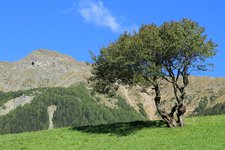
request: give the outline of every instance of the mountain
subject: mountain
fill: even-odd
[[[90,75],[90,66],[86,65],[86,63],[82,62],[78,62],[72,58],[72,57],[48,50],[41,50],[43,49],[34,51],[29,55],[21,60],[17,62],[10,63],[6,62],[0,62],[0,91],[13,91],[29,89],[43,87],[68,87],[76,83],[85,82]]]
[[[48,50],[36,50],[20,61],[11,63],[3,62],[0,63],[0,114],[0,134],[13,133],[17,133],[27,131],[50,129],[54,127],[79,126],[103,124],[118,122],[126,122],[140,120],[146,120],[146,117],[141,114],[128,104],[126,100],[119,96],[108,97],[103,95],[91,95],[91,93],[87,81],[91,74],[91,67],[85,63],[76,61],[72,57]]]
[[[103,95],[90,95],[90,87],[87,80],[91,75],[91,66],[83,62],[79,62],[67,55],[61,54],[50,50],[38,49],[17,62],[0,62],[0,121],[5,123],[4,125],[0,123],[0,127],[4,128],[8,131],[11,131],[13,119],[18,118],[23,121],[22,115],[27,116],[27,118],[35,114],[38,115],[34,121],[37,125],[38,119],[45,119],[34,129],[45,129],[54,125],[57,127],[68,126],[72,124],[83,125],[121,121],[125,121],[126,116],[135,116],[134,118],[139,119],[147,118],[151,120],[158,119],[154,102],[154,91],[149,87],[149,94],[143,93],[136,87],[132,87],[120,86],[116,94],[118,96],[110,97]],[[187,112],[185,116],[205,114],[210,114],[222,112],[225,105],[225,78],[200,77],[190,76],[190,83],[187,89],[187,95],[185,101],[187,105]],[[171,84],[165,83],[161,85],[162,91],[162,102],[165,109],[171,108],[171,103],[167,100],[175,101]],[[79,103],[83,101],[92,106]],[[27,131],[22,126],[20,131]],[[80,92],[74,94],[73,90]],[[95,111],[98,106],[100,111]],[[136,114],[132,111],[136,109]],[[1,117],[6,121],[1,121]],[[133,117],[128,117],[129,121]],[[125,100],[126,103],[120,103]],[[119,119],[114,115],[119,116]],[[81,117],[76,118],[77,115]],[[119,115],[121,113],[124,115]],[[28,129],[32,130],[33,128]]]

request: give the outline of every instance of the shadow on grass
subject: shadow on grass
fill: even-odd
[[[99,134],[103,133],[104,134],[108,134],[108,133],[120,136],[125,136],[135,132],[144,128],[154,128],[165,127],[165,123],[162,121],[136,121],[132,122],[122,122],[110,124],[93,125],[77,127],[74,127],[71,129],[87,133],[95,133]]]

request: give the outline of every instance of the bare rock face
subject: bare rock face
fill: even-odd
[[[0,116],[8,114],[9,112],[15,109],[19,106],[25,106],[23,105],[31,103],[35,96],[28,96],[22,95],[22,96],[15,98],[11,100],[10,100],[3,105],[3,107],[0,107]]]
[[[52,106],[48,106],[47,109],[48,114],[49,118],[49,125],[48,129],[53,129],[54,128],[53,119],[54,114],[57,108],[57,106],[55,105],[50,105]]]
[[[86,65],[86,63],[76,61],[72,57],[48,50],[41,50],[43,49],[34,51],[29,55],[23,59],[17,62],[10,63],[0,62],[0,91],[12,91],[36,88],[41,87],[53,87],[57,86],[66,87],[79,82],[85,82],[90,75],[90,66]]]

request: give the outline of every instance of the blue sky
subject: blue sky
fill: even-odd
[[[225,18],[224,14],[225,4],[224,0],[209,1],[201,0],[190,0],[186,1],[170,0],[171,1],[163,0],[97,0],[68,0],[64,1],[48,0],[22,0],[18,1],[14,0],[1,0],[0,5],[0,61],[18,61],[34,50],[43,48],[57,51],[61,53],[70,55],[79,61],[90,61],[91,59],[88,51],[92,50],[95,54],[99,54],[99,49],[104,46],[117,39],[120,34],[126,30],[131,31],[138,28],[141,24],[155,23],[160,26],[164,21],[179,20],[185,17],[198,22],[201,26],[205,27],[209,38],[211,38],[219,45],[217,48],[217,55],[210,61],[214,63],[215,67],[213,72],[204,72],[194,73],[195,75],[221,77],[225,77]]]

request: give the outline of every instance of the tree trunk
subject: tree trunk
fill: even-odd
[[[161,95],[160,90],[158,84],[155,84],[154,86],[155,94],[156,94],[154,99],[157,110],[162,119],[166,122],[167,126],[167,127],[172,128],[176,126],[176,124],[174,122],[174,118],[173,116],[175,115],[173,115],[175,111],[174,110],[174,106],[172,109],[170,114],[168,114],[164,109],[163,111],[160,105]]]
[[[178,85],[177,80],[174,80],[173,83],[174,94],[177,102],[177,108],[176,106],[177,112],[177,122],[178,126],[183,127],[184,125],[184,120],[183,120],[185,112],[186,112],[186,107],[184,103],[185,93],[186,95],[185,89],[187,86],[189,82],[188,80],[188,76],[184,75],[182,76],[183,78],[183,86]]]
[[[178,126],[183,127],[184,126],[183,115],[180,115],[180,117],[177,113],[177,118],[178,118],[177,122]]]
[[[180,103],[178,106],[178,111],[177,109],[178,113],[177,111],[177,117],[178,121],[177,119],[177,124],[181,127],[185,126],[184,125],[184,122],[183,117],[184,119],[184,114],[186,111],[186,107],[184,103]]]

